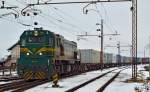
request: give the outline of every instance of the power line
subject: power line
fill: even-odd
[[[17,0],[14,0],[23,5],[27,5],[27,3],[22,1],[22,0],[21,1]]]
[[[53,7],[54,10],[58,11],[64,15],[70,18],[78,23],[80,23],[82,25],[83,25],[82,27],[82,29],[84,25],[86,28],[87,27],[91,26],[90,25],[86,23],[83,24],[85,25],[82,24],[78,21],[82,21],[79,19],[76,18],[78,17],[74,17],[67,13],[59,9],[60,8]]]
[[[14,21],[10,19],[6,18],[0,17],[0,19],[7,20],[7,21],[15,23],[20,24],[24,26],[28,26],[32,27],[34,26],[30,25],[17,21]]]
[[[55,25],[61,29],[65,29],[65,31],[70,30],[68,31],[72,31],[67,33],[75,32],[71,30],[73,29],[71,29],[65,28],[65,27],[58,24],[49,19],[49,17],[46,17],[42,15],[39,15],[42,17],[47,20],[54,25]],[[57,21],[58,23],[58,20]],[[59,23],[60,23],[60,22],[59,21]]]
[[[132,1],[130,0],[107,0],[103,1],[97,0],[99,1],[85,1],[71,2],[58,2],[44,3],[40,3],[36,4],[38,3],[34,4],[28,4],[31,6],[38,5],[42,5],[55,4],[76,4],[89,3],[93,4],[103,2],[119,2]]]
[[[114,26],[112,24],[111,20],[104,5],[103,4],[102,2],[101,5],[103,8],[104,9],[104,12],[106,17],[106,20],[108,20],[109,23],[110,23],[110,26],[107,23],[105,23],[107,27],[108,26],[111,29],[111,31],[113,31],[116,32],[116,28],[114,28]],[[111,26],[111,27],[110,26]]]
[[[62,20],[56,18],[52,16],[42,13],[42,14],[46,16],[50,16],[50,18],[60,23],[63,23],[64,24],[72,27],[77,29],[79,30],[75,30],[79,32],[81,31],[81,30],[85,32],[86,32],[86,31],[79,27],[73,24],[65,22]]]

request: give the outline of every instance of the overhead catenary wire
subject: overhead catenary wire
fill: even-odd
[[[49,16],[49,18],[53,19],[53,20],[64,24],[72,27],[79,30],[75,30],[77,31],[81,31],[81,30],[85,32],[87,31],[83,29],[83,26],[82,28],[77,25],[71,24],[73,23],[65,22],[64,20],[58,19],[52,16],[53,15],[48,15],[43,12],[41,13],[45,15],[43,16]],[[64,19],[64,18],[63,17],[63,19]]]
[[[87,31],[83,29],[78,26],[75,25],[64,21],[60,19],[58,19],[50,15],[48,15],[44,13],[41,13],[45,16],[48,16],[48,19],[50,17],[52,19],[57,22],[64,24],[73,28],[77,29],[79,29],[75,31],[77,32],[81,32],[82,31],[86,32]],[[72,29],[71,28],[71,30],[72,30]]]
[[[34,27],[32,25],[26,24],[18,21],[14,21],[14,20],[2,17],[0,17],[0,19],[1,19],[11,22],[23,25],[23,26],[27,26]]]
[[[83,25],[82,28],[83,26],[86,27],[90,27],[90,25],[86,23],[82,23],[82,24],[80,22],[81,20],[76,17],[74,17],[71,15],[56,7],[53,7],[54,10],[55,8],[55,10],[60,12],[61,13],[65,16],[67,16],[67,17],[72,19],[73,21],[74,19],[74,22],[80,23],[80,25]]]
[[[27,2],[22,1],[24,0],[18,1],[20,0],[14,0],[16,1],[22,5],[28,5]]]
[[[69,25],[77,29],[82,30],[83,30],[83,29],[73,24],[65,22],[61,20],[59,20],[53,17],[50,17],[54,19],[67,25]],[[59,9],[55,7],[53,8],[58,11],[59,10],[60,12],[60,9]],[[71,17],[72,19],[76,19],[74,18],[72,18],[72,16],[68,16]],[[63,11],[63,13],[64,13],[64,12]],[[66,14],[65,13],[65,15],[66,15]],[[62,18],[62,17],[61,16],[61,18]]]
[[[108,26],[109,28],[111,28],[111,31],[116,32],[117,30],[116,30],[117,28],[114,27],[114,25],[112,25],[112,23],[107,11],[107,9],[105,8],[105,6],[103,5],[103,3],[101,3],[101,5],[103,8],[106,17],[106,20],[108,20],[109,23],[110,23],[110,26],[105,22],[106,25]],[[111,27],[110,27],[111,26]]]
[[[68,30],[71,31],[71,30],[61,25],[56,23],[55,22],[47,17],[42,15],[39,15],[41,17],[45,19],[50,23],[56,26],[56,27],[55,27],[56,29],[57,27],[60,28],[61,30],[63,29],[66,31]],[[73,30],[72,32],[67,32],[67,33],[71,33],[74,32]],[[63,31],[62,31],[63,32]]]
[[[49,16],[45,17],[47,16],[43,16],[43,12],[41,16],[41,14],[38,16],[44,17],[42,18],[46,19],[52,24],[58,27],[59,29],[60,27],[60,30],[64,29],[62,30],[65,30],[60,32],[64,32],[63,33],[65,32],[65,34],[72,34],[69,36],[73,35],[76,36],[73,32],[76,32],[71,30],[73,29],[69,29],[63,26],[56,23],[49,18],[47,17]],[[98,43],[96,41],[88,40],[89,41],[93,43]],[[68,32],[68,30],[71,31],[71,32]],[[60,19],[59,22],[61,22]],[[58,22],[58,19],[57,20]]]

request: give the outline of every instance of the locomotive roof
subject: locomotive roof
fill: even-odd
[[[54,33],[54,32],[47,30],[42,29],[44,28],[36,28],[32,29],[33,30],[29,29],[24,31],[48,31],[52,33]]]
[[[35,31],[42,31],[49,32],[55,35],[56,37],[61,38],[65,40],[70,42],[70,44],[75,44],[76,46],[77,43],[73,41],[68,41],[70,40],[65,39],[65,37],[61,35],[48,30],[44,30],[41,26],[41,28],[35,28],[31,30],[32,29],[26,30],[24,31],[23,35],[24,33],[30,31],[28,32]]]

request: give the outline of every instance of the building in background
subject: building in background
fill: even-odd
[[[12,66],[16,65],[18,58],[19,60],[20,54],[20,46],[19,42],[20,44],[19,40],[18,42],[9,48],[8,49],[9,53],[10,51],[10,57],[9,62],[8,60],[5,64],[5,66]]]

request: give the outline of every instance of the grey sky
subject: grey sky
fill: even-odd
[[[47,29],[60,34],[64,36],[65,38],[76,41],[78,43],[78,47],[81,48],[91,48],[99,50],[100,46],[100,39],[97,37],[83,37],[87,39],[85,40],[81,40],[77,41],[77,36],[75,35],[84,34],[86,31],[90,34],[98,34],[98,32],[96,32],[96,28],[97,28],[95,24],[99,22],[101,18],[100,15],[103,17],[105,23],[104,28],[104,34],[116,33],[115,32],[116,29],[121,35],[120,36],[112,37],[109,36],[105,37],[105,39],[104,43],[107,44],[115,46],[119,40],[120,41],[122,45],[126,45],[131,44],[131,37],[132,33],[131,26],[131,13],[130,9],[131,5],[131,2],[124,2],[122,3],[105,3],[101,4],[101,3],[88,6],[87,9],[90,10],[87,14],[83,14],[83,7],[87,4],[83,4],[61,5],[55,5],[39,6],[33,7],[42,11],[41,12],[38,16],[33,17],[27,17],[21,16],[17,19],[14,19],[14,16],[3,17],[7,19],[9,18],[11,21],[15,21],[15,22],[11,22],[0,18],[0,43],[1,41],[0,50],[0,57],[1,57],[8,54],[7,49],[12,45],[18,41],[19,37],[23,31],[28,29],[32,29],[34,27],[27,27],[23,26],[20,24],[16,23],[16,22],[20,22],[32,25],[34,21],[36,21],[40,24],[36,27],[42,27],[45,29]],[[148,43],[150,34],[149,27],[149,21],[150,11],[149,13],[150,5],[150,1],[148,0],[138,0],[138,53],[139,51],[138,56],[143,56],[143,52],[144,48]],[[20,3],[23,3],[23,1],[32,2],[37,0],[6,0],[6,5],[16,5],[20,7],[18,10],[20,11],[25,5]],[[117,53],[117,49],[115,48],[105,48],[105,51],[108,52]],[[129,49],[130,48],[121,48],[128,51],[122,51],[122,55],[129,55]],[[10,10],[0,10],[0,15],[3,14],[10,12],[14,12]],[[148,50],[146,50],[146,56],[149,56]],[[52,2],[56,2],[60,0],[56,0],[52,0]],[[62,0],[60,1],[71,1],[69,0]],[[97,11],[98,10],[100,12],[95,12],[95,10]],[[42,0],[45,1],[49,1],[47,0]]]

